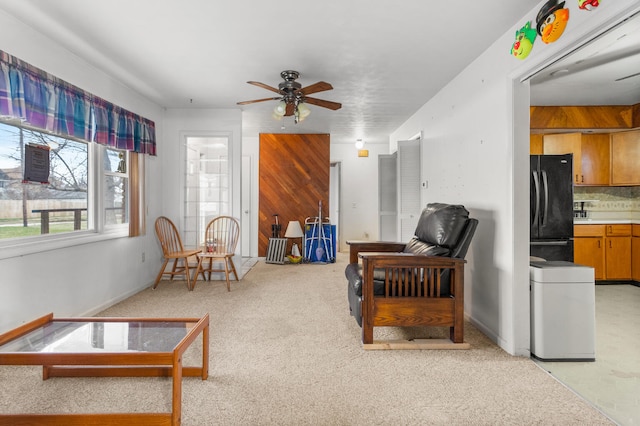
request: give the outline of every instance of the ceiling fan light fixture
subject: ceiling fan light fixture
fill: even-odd
[[[364,145],[364,141],[361,139],[357,139],[355,143],[355,145],[356,149],[360,150],[363,149]]]
[[[299,102],[297,106],[297,111],[301,120],[305,118],[310,115],[311,111],[310,110],[306,104],[302,102]]]
[[[281,118],[285,115],[286,111],[287,103],[283,100],[281,100],[276,106],[273,111],[274,115],[274,116],[278,116]]]
[[[296,71],[286,70],[281,73],[281,77],[285,80],[279,84],[277,88],[266,84],[255,81],[248,81],[247,83],[279,94],[281,96],[275,97],[258,99],[247,101],[238,102],[237,105],[246,105],[266,101],[277,100],[278,104],[274,109],[272,113],[273,118],[280,120],[286,116],[294,116],[295,123],[304,120],[311,112],[307,105],[309,103],[317,106],[334,110],[340,109],[342,105],[340,103],[309,97],[307,95],[334,89],[329,83],[322,81],[310,85],[303,88],[301,84],[295,80],[301,75]]]

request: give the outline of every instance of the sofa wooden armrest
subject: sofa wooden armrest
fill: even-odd
[[[408,253],[363,252],[358,255],[362,262],[362,339],[364,346],[373,344],[373,328],[377,326],[449,326],[451,343],[463,344],[464,331],[464,259],[435,256],[416,255]],[[380,270],[384,271],[384,295],[374,295],[374,269],[379,278]],[[443,272],[449,272],[449,291],[445,294],[441,294],[440,288]]]
[[[373,241],[346,241],[350,248],[350,252],[349,263],[358,263],[358,254],[362,252],[402,252],[407,243],[395,242]]]

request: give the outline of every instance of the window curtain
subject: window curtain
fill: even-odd
[[[124,109],[53,76],[5,52],[0,51],[0,116],[23,121],[36,128],[48,131],[64,137],[70,136],[120,149],[143,154],[156,155],[155,126],[154,122]]]
[[[129,155],[129,186],[130,190],[129,195],[130,200],[129,223],[129,236],[133,237],[145,235],[146,224],[144,210],[144,188],[145,184],[144,175],[144,156],[131,151]]]

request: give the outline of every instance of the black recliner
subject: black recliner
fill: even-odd
[[[461,205],[430,203],[423,211],[417,225],[414,237],[407,243],[371,242],[349,241],[350,251],[350,264],[346,267],[345,274],[348,281],[348,296],[350,311],[360,326],[363,326],[363,296],[368,285],[373,287],[372,296],[379,302],[372,301],[368,328],[379,325],[448,325],[452,327],[452,341],[461,340],[462,332],[463,298],[463,263],[478,223],[477,219],[469,218],[469,212]],[[453,303],[450,314],[443,319],[432,320],[428,312],[418,312],[418,310],[437,306],[442,299],[441,306]],[[382,308],[379,299],[388,299],[386,303],[391,303],[402,308],[400,314],[386,311],[391,305]],[[443,258],[460,260],[447,265],[442,263]],[[451,283],[453,270],[457,270],[456,283]],[[371,283],[367,279],[366,264],[370,269]],[[454,337],[453,322],[460,328]],[[375,315],[384,315],[385,319],[375,319]],[[460,316],[454,321],[449,316]],[[437,270],[438,277],[431,276]],[[403,300],[390,302],[392,298]],[[385,313],[381,314],[379,309],[385,309]],[[390,316],[399,317],[394,320]],[[365,333],[363,328],[363,342]]]

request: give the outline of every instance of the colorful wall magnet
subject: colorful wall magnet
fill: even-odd
[[[535,30],[531,28],[531,23],[529,20],[520,30],[516,31],[515,37],[515,41],[512,46],[511,50],[511,54],[517,58],[521,60],[525,59],[529,54],[532,50],[533,44],[537,36],[537,34]]]
[[[599,0],[578,0],[578,2],[579,8],[585,10],[589,11],[593,9],[598,7],[600,3]]]
[[[537,28],[537,33],[540,34],[542,41],[547,44],[557,41],[563,33],[567,25],[569,18],[569,9],[564,9],[565,1],[559,2],[556,0],[550,0],[546,3],[545,3],[538,13],[536,20]]]

